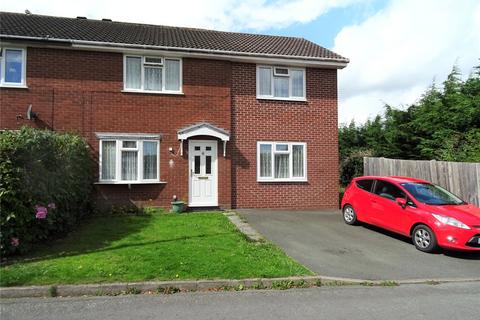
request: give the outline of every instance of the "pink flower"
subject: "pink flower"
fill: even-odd
[[[45,219],[47,215],[47,208],[45,207],[40,206],[36,206],[36,218],[39,219]]]
[[[56,207],[55,203],[49,203],[48,206],[49,209],[56,209]]]
[[[15,247],[19,247],[18,246],[20,242],[18,238],[11,238],[11,245]]]

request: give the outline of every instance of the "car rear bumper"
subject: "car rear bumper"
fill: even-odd
[[[443,228],[438,228],[435,232],[439,246],[445,248],[466,251],[480,251],[480,230],[476,229],[466,230],[448,226],[441,227]]]

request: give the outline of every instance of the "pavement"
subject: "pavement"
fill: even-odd
[[[180,293],[172,295],[144,295],[62,298],[29,298],[0,300],[1,320],[31,320],[95,319],[110,320],[137,319],[194,319],[198,320],[225,319],[260,319],[264,320],[291,319],[369,319],[433,319],[437,320],[466,319],[479,319],[480,311],[480,282],[452,283],[437,285],[402,285],[398,287],[327,287],[285,290],[256,290],[236,292],[206,292]]]
[[[352,226],[344,224],[340,211],[303,211],[281,210],[253,210],[236,210],[249,224],[266,238],[280,247],[289,255],[316,273],[323,276],[376,280],[435,279],[480,279],[480,253],[465,253],[444,251],[436,254],[428,254],[416,250],[410,239],[375,227],[366,225]]]

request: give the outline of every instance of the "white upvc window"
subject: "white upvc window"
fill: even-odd
[[[305,68],[289,67],[262,65],[257,65],[257,73],[256,77],[257,81],[257,99],[264,99],[287,100],[306,101],[306,73]]]
[[[257,143],[257,181],[264,182],[296,182],[307,181],[307,156],[306,143],[300,142],[272,142],[262,141]]]
[[[124,91],[159,93],[170,93],[177,94],[182,93],[182,60],[178,58],[173,58],[153,56],[124,55]]]
[[[159,182],[159,140],[138,139],[126,137],[122,137],[118,139],[110,137],[100,140],[99,167],[99,182],[104,183],[120,184],[139,183],[152,183]]]
[[[20,48],[0,47],[0,86],[9,87],[26,87],[26,49]]]

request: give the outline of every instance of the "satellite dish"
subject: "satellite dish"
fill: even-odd
[[[26,116],[28,120],[33,120],[37,118],[37,114],[36,113],[32,111],[32,105],[30,104],[27,110]]]

